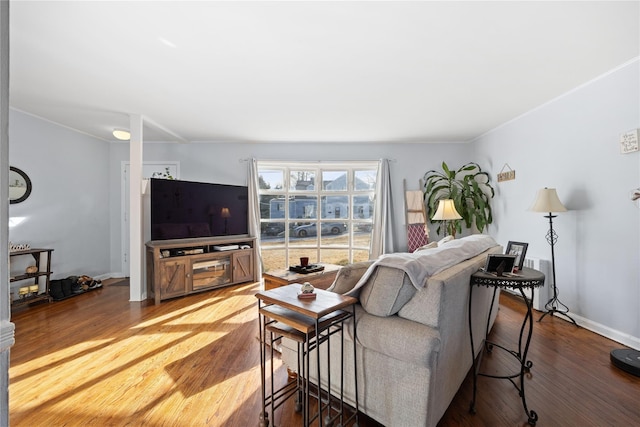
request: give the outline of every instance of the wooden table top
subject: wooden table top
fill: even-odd
[[[306,278],[311,278],[315,276],[333,272],[336,272],[341,269],[341,265],[337,265],[322,263],[317,264],[324,266],[324,270],[319,271],[305,274],[292,271],[285,269],[274,270],[263,273],[263,276],[270,276],[290,282],[295,281],[299,281],[304,282]]]
[[[315,319],[321,318],[328,314],[340,309],[351,306],[357,302],[356,298],[351,297],[319,289],[315,289],[316,299],[299,299],[298,296],[301,286],[300,284],[291,284],[289,285],[280,287],[256,293],[255,296],[262,301],[269,304],[274,304]]]

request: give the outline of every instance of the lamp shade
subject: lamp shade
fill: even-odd
[[[530,210],[536,212],[566,212],[567,210],[564,206],[559,199],[555,188],[547,188],[539,189],[536,198]]]
[[[230,209],[227,207],[223,207],[221,210],[221,217],[224,218],[229,218],[231,216],[230,213]]]
[[[462,219],[461,215],[458,212],[455,207],[453,199],[444,199],[439,201],[438,207],[432,218],[434,220],[451,220]]]

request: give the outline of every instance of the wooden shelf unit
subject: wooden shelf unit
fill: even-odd
[[[256,251],[255,238],[247,236],[232,236],[228,237],[212,237],[155,241],[146,242],[147,289],[148,297],[154,300],[157,305],[164,300],[230,285],[256,281],[254,264],[257,257]],[[225,250],[216,250],[216,247],[229,245],[237,245],[239,249]]]
[[[34,259],[37,270],[35,273],[27,273],[12,275],[10,277],[10,283],[33,279],[33,285],[38,285],[38,292],[34,295],[32,294],[26,297],[21,297],[11,301],[12,309],[41,302],[50,302],[52,299],[49,292],[50,287],[51,269],[51,255],[54,249],[29,249],[27,250],[14,251],[9,253],[10,259],[18,256],[31,255]],[[41,269],[41,254],[47,253],[46,265],[46,269]],[[45,286],[43,292],[40,291],[39,277],[45,277]]]

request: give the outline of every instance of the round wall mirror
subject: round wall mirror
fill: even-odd
[[[9,179],[9,198],[10,204],[20,203],[28,198],[32,190],[32,185],[28,176],[20,169],[10,166]]]

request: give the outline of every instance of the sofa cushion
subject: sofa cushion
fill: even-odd
[[[438,331],[425,325],[394,316],[384,318],[365,313],[358,313],[357,330],[358,341],[364,347],[385,355],[397,360],[401,360],[423,366],[429,366],[431,358],[435,357],[436,353],[440,351],[441,341]]]
[[[366,312],[378,316],[384,317],[394,315],[412,298],[417,290],[403,270],[382,266],[377,266],[373,272],[369,276],[360,293],[360,303]]]
[[[327,290],[336,293],[343,294],[351,290],[374,261],[365,261],[346,265],[339,270],[333,283]]]
[[[430,279],[425,287],[416,292],[413,298],[408,303],[404,305],[398,313],[399,317],[414,321],[426,325],[437,328],[440,310],[441,297],[443,282],[439,280]]]

